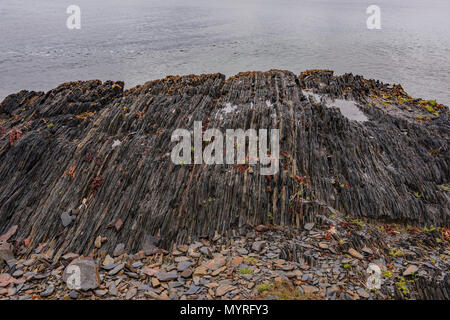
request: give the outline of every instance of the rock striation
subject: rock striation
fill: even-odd
[[[313,223],[321,213],[337,211],[352,217],[404,222],[416,226],[448,226],[450,221],[449,192],[449,143],[450,125],[448,108],[435,102],[412,98],[398,85],[390,85],[349,74],[335,76],[332,71],[318,70],[305,71],[298,76],[288,71],[272,70],[268,72],[245,72],[227,79],[223,74],[171,76],[125,90],[123,82],[91,81],[65,83],[47,93],[24,91],[8,96],[0,106],[0,235],[17,225],[17,231],[9,241],[28,254],[44,243],[55,251],[54,262],[69,251],[87,255],[96,248],[96,239],[111,256],[118,243],[125,245],[123,250],[136,252],[158,240],[158,246],[168,249],[175,243],[186,243],[236,230],[245,230],[258,225],[280,225],[300,228],[306,223]],[[174,165],[169,155],[175,143],[170,141],[173,131],[178,128],[192,129],[195,121],[202,121],[204,128],[234,129],[263,128],[280,130],[280,172],[273,176],[260,176],[258,165]],[[338,100],[350,101],[368,119],[357,121],[347,118],[339,108]]]

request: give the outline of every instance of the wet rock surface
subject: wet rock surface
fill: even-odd
[[[174,299],[183,297],[181,289],[187,286],[205,298],[215,298],[219,286],[221,297],[251,297],[258,284],[255,274],[267,279],[269,273],[244,261],[254,256],[259,261],[270,261],[277,280],[288,281],[303,294],[329,293],[330,297],[341,298],[339,281],[357,276],[356,267],[365,268],[369,257],[394,256],[400,261],[390,261],[407,277],[418,276],[420,284],[434,289],[416,294],[420,297],[441,296],[443,281],[429,276],[441,272],[448,255],[447,237],[450,213],[449,202],[449,108],[435,102],[412,98],[398,85],[390,85],[349,74],[335,76],[332,71],[306,71],[298,76],[288,71],[273,71],[241,73],[228,79],[220,74],[167,77],[124,91],[122,82],[87,81],[66,83],[46,93],[22,91],[7,97],[0,105],[0,260],[4,272],[15,280],[3,278],[3,297],[62,297],[62,272],[78,256],[94,257],[101,277],[96,297],[107,298],[110,287],[121,297],[121,291],[136,288],[127,298],[149,298]],[[193,121],[202,121],[204,128],[248,129],[253,128],[280,128],[280,172],[265,178],[259,174],[259,165],[174,165],[169,157],[174,145],[170,136],[176,128],[193,129]],[[350,217],[335,227],[360,226],[362,219],[390,223],[384,232],[393,237],[400,237],[392,226],[393,222],[421,231],[396,240],[402,251],[382,237],[376,246],[366,241],[364,233],[355,231],[338,247],[329,241],[339,241],[332,232],[327,239],[320,239],[321,216],[339,214]],[[351,121],[329,102],[337,99],[351,101],[366,117],[365,121]],[[310,266],[324,254],[343,259],[311,271],[301,268]],[[347,289],[346,297],[355,297],[362,288],[354,284]],[[153,290],[140,290],[143,268],[147,282]],[[241,280],[248,290],[229,289]],[[144,257],[130,261],[130,253],[140,251]],[[322,282],[320,277],[334,276],[335,267],[337,280]],[[296,233],[303,234],[309,241],[297,243]],[[395,291],[382,293],[381,299],[396,296]],[[89,296],[93,289],[78,293],[77,298]],[[243,234],[250,245],[236,243]],[[75,293],[67,290],[67,297],[74,299]],[[110,257],[107,265],[103,264],[107,253]],[[156,273],[167,276],[161,282]],[[422,244],[433,251],[422,251]]]

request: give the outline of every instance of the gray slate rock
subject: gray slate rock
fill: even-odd
[[[409,265],[405,271],[403,272],[403,276],[409,276],[413,274],[417,273],[418,269],[419,268],[415,265]]]
[[[262,251],[264,248],[266,244],[266,242],[264,241],[255,241],[252,245],[252,250],[258,252]]]
[[[163,282],[168,281],[176,280],[178,277],[178,275],[176,271],[171,271],[173,272],[159,272],[154,275],[158,278],[158,280]]]

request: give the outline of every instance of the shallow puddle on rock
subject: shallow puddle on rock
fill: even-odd
[[[338,107],[343,115],[349,119],[361,122],[368,121],[368,119],[364,113],[357,107],[356,103],[350,100],[338,99],[335,100],[327,103],[329,106],[333,106]]]
[[[368,119],[364,113],[359,109],[354,101],[341,99],[332,100],[325,98],[326,103],[324,104],[328,107],[332,107],[334,106],[339,108],[342,114],[349,119],[361,122],[368,121]],[[311,92],[303,91],[304,95],[313,97],[317,103],[321,103],[322,96],[318,94]]]

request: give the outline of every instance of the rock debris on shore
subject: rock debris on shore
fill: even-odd
[[[449,175],[449,139],[450,127],[448,107],[434,101],[412,98],[398,85],[390,85],[349,74],[338,76],[327,70],[309,70],[297,76],[290,71],[272,70],[268,72],[245,72],[227,79],[221,74],[174,76],[149,82],[125,91],[123,82],[93,80],[65,83],[47,93],[24,91],[8,96],[0,105],[0,261],[0,295],[4,298],[110,298],[133,299],[197,298],[204,299],[295,297],[342,299],[365,298],[448,298]],[[174,165],[169,157],[172,149],[171,135],[176,128],[193,129],[193,121],[202,121],[204,128],[237,129],[260,128],[280,130],[280,172],[273,176],[259,176],[259,165]],[[84,290],[68,292],[64,273],[69,264],[81,266],[87,278]],[[369,291],[364,284],[368,265],[374,259],[383,271],[385,287],[377,292]]]

